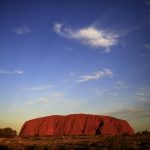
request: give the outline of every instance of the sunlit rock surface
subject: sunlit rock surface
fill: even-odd
[[[125,133],[129,134],[133,134],[134,132],[133,128],[131,127],[127,121],[108,116],[104,116],[85,114],[72,114],[70,115],[64,116],[58,115],[48,116],[40,118],[30,120],[25,122],[21,129],[20,134],[20,136],[55,136],[74,135],[116,135]]]

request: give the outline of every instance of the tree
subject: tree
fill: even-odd
[[[6,128],[0,129],[0,137],[13,137],[17,135],[17,132],[14,130],[8,127]]]

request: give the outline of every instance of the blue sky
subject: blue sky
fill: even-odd
[[[18,131],[23,123],[25,121],[32,118],[56,114],[89,113],[100,115],[108,115],[128,120],[136,131],[139,130],[150,129],[150,37],[150,0],[128,0],[124,1],[118,0],[63,0],[12,0],[1,0],[0,3],[0,128],[10,126]]]

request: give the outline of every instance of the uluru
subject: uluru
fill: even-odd
[[[126,120],[119,119],[112,117],[108,116],[104,116],[87,114],[71,114],[66,116],[58,115],[48,116],[34,119],[26,121],[23,125],[20,131],[20,136],[24,137],[33,136],[58,136],[77,135],[120,135],[126,133],[130,135],[134,133],[134,130]]]

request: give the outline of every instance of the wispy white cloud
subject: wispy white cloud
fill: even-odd
[[[142,117],[143,118],[148,117],[149,118],[150,117],[150,113],[149,109],[137,107],[130,107],[128,108],[124,108],[109,112],[108,114],[110,115],[122,117],[126,117],[131,118],[129,117],[134,118],[141,118]]]
[[[150,1],[149,0],[145,0],[147,1],[144,1],[145,4],[149,6],[150,6]]]
[[[65,96],[64,92],[54,92],[49,95],[50,96],[40,97],[35,99],[31,99],[27,101],[26,102],[27,105],[33,105],[38,104],[42,103],[40,104],[45,104],[49,102],[50,99],[54,99],[55,97],[55,102],[53,103],[61,102],[59,101],[60,99],[58,98],[63,98]]]
[[[73,81],[72,78],[74,78],[78,76],[79,72],[68,72],[70,73],[65,73],[64,76],[66,78],[61,81],[64,83],[65,83]]]
[[[150,54],[142,54],[141,57],[146,57],[150,56]]]
[[[21,26],[23,27],[18,27],[14,29],[14,32],[19,35],[28,34],[31,32],[30,28],[27,26]]]
[[[110,48],[118,43],[118,35],[111,32],[109,32],[105,30],[101,29],[97,29],[97,28],[92,26],[84,28],[83,28],[76,30],[72,30],[71,28],[67,27],[63,24],[59,23],[55,23],[54,28],[54,32],[55,32],[59,35],[66,38],[78,40],[82,42],[83,44],[88,45],[94,48],[103,48],[105,52],[110,52],[111,50]]]
[[[91,89],[89,90],[93,92],[91,93],[93,93],[100,97],[104,98],[105,96],[110,97],[110,95],[112,99],[112,96],[115,97],[119,96],[119,92],[115,90],[115,92],[111,87],[110,85],[110,88],[106,89],[102,88],[98,89]]]
[[[34,100],[30,100],[26,102],[28,105],[31,105],[39,103],[44,103],[42,104],[46,103],[50,102],[49,101],[48,97],[41,97]]]
[[[23,75],[23,71],[21,70],[15,70],[11,71],[7,70],[0,70],[0,74],[10,75],[19,74],[21,75],[22,73]]]
[[[14,74],[23,74],[23,71],[21,70],[14,70]]]
[[[48,103],[49,101],[47,97],[41,97],[43,98],[39,98],[38,101],[39,102],[44,103]]]
[[[89,89],[89,91],[93,93],[95,95],[96,94],[98,96],[103,96],[105,92],[105,90],[99,89]]]
[[[73,52],[75,50],[73,48],[69,47],[64,47],[65,50],[69,52]]]
[[[24,90],[38,91],[42,90],[46,90],[55,86],[51,85],[41,85],[43,86],[30,87],[24,88],[20,88]]]
[[[74,77],[77,76],[77,73],[73,72],[70,72],[69,75],[70,77]]]
[[[59,34],[63,33],[62,32],[61,29],[63,25],[64,24],[59,23],[55,23],[54,26],[54,31]]]
[[[35,103],[36,102],[32,100],[28,100],[27,103],[29,105],[31,105]]]
[[[144,47],[148,49],[150,49],[150,44],[144,44]]]
[[[116,84],[114,88],[117,89],[124,89],[129,88],[124,82],[120,81],[119,81],[117,82],[116,83]]]
[[[141,91],[137,91],[135,94],[136,99],[144,102],[150,102],[150,95],[148,91],[140,90]]]
[[[63,92],[56,92],[51,94],[53,95],[51,96],[56,97],[64,97],[65,96]]]
[[[79,80],[78,78],[77,82],[86,82],[92,80],[98,80],[104,77],[112,77],[113,76],[113,72],[109,69],[106,69],[105,67],[105,69],[97,71],[91,74],[87,75],[79,76]]]
[[[110,94],[108,95],[114,96],[118,96],[118,93],[114,92],[111,92],[107,94]]]

